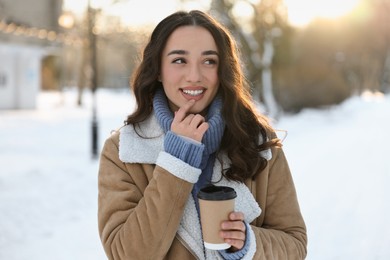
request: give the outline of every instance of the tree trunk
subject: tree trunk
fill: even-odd
[[[383,70],[382,80],[380,88],[381,88],[380,90],[385,93],[389,93],[390,91],[390,49],[388,49],[385,60],[385,62]]]
[[[272,36],[266,36],[264,42],[264,49],[262,57],[262,61],[263,67],[262,71],[263,97],[267,113],[270,118],[275,119],[277,118],[279,112],[277,103],[274,97],[273,91],[272,76],[271,66],[274,53],[274,48],[272,40]]]

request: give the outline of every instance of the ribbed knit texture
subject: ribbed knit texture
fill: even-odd
[[[218,95],[210,105],[206,119],[209,125],[209,128],[204,135],[202,141],[204,148],[200,162],[199,168],[203,170],[205,169],[208,163],[207,162],[211,154],[218,150],[223,134],[225,128],[225,124],[221,114],[222,99]],[[199,149],[199,146],[182,138],[178,139],[171,136],[174,133],[169,133],[173,119],[173,114],[169,107],[167,99],[163,89],[159,88],[156,92],[153,100],[154,112],[158,121],[165,133],[170,135],[165,137],[164,144],[164,148],[171,151],[165,150],[170,153],[177,153],[178,146],[187,143],[189,147],[179,149],[180,151],[184,151],[188,153],[193,153],[192,149]],[[199,161],[197,159],[189,159],[187,155],[179,155],[183,158],[188,158],[187,163]]]
[[[204,151],[204,144],[196,144],[189,141],[183,140],[183,138],[170,131],[168,131],[165,136],[164,141],[164,147],[165,151],[180,159],[194,167],[199,168],[201,164],[202,160],[202,155]]]

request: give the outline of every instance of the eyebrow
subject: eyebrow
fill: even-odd
[[[172,55],[185,55],[189,53],[188,51],[182,50],[174,50],[170,51],[167,55],[167,56]],[[206,50],[208,51],[204,51],[203,50],[202,55],[214,55],[219,56],[217,51],[211,50]]]

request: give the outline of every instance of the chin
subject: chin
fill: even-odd
[[[206,112],[206,108],[202,107],[201,108],[197,108],[191,109],[189,113],[196,114],[198,114],[205,115],[207,111]]]

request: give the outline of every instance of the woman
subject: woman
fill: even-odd
[[[102,150],[99,173],[99,231],[108,259],[305,259],[307,241],[305,224],[301,215],[292,178],[279,141],[265,117],[257,113],[249,95],[239,61],[235,44],[227,30],[205,13],[198,11],[174,13],[160,22],[155,29],[143,53],[142,61],[134,76],[132,85],[137,104],[135,111],[127,118],[125,126],[108,138]],[[220,235],[231,247],[227,250],[210,250],[203,247],[200,225],[198,204],[196,196],[199,189],[211,183],[233,187],[237,193],[235,212],[230,213],[228,220],[222,223]]]

